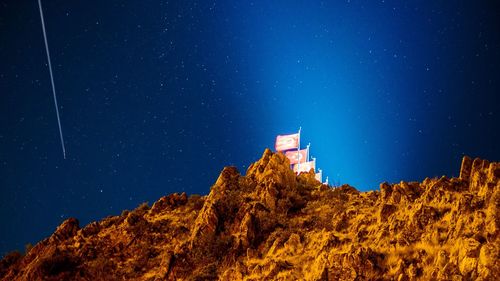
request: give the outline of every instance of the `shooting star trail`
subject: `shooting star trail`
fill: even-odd
[[[51,81],[53,97],[56,111],[58,125],[63,155],[63,158],[66,159],[66,152],[64,142],[60,117],[57,100],[54,80],[53,75],[49,50],[46,32],[43,13],[42,8],[41,0],[38,0],[40,14],[44,38],[45,46],[47,57],[49,70]]]

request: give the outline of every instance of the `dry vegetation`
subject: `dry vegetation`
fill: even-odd
[[[9,254],[0,261],[0,279],[5,280],[500,280],[499,214],[500,198],[500,164],[464,158],[459,178],[427,179],[420,183],[381,184],[380,191],[360,192],[347,185],[337,188],[331,188],[316,181],[312,173],[296,176],[290,171],[287,158],[280,154],[273,154],[267,149],[261,159],[250,167],[244,177],[231,167],[225,168],[207,196],[176,194],[163,197],[151,206],[144,204],[132,211],[125,211],[120,215],[92,223],[80,229],[77,220],[69,219],[59,226],[53,235],[32,247],[28,247],[25,256],[18,253]]]

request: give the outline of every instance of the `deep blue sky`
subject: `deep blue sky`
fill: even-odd
[[[302,125],[302,143],[311,143],[311,154],[332,182],[350,184],[361,190],[377,189],[381,181],[422,180],[427,176],[457,175],[463,154],[500,161],[499,135],[500,113],[500,8],[492,1],[189,1],[43,1],[47,29],[68,159],[62,158],[37,2],[0,0],[0,255],[48,236],[61,221],[69,217],[78,217],[82,225],[135,207],[145,201],[154,202],[161,196],[174,192],[206,194],[224,166],[235,165],[243,172],[249,164],[259,158],[265,147],[273,147],[276,134],[293,133]]]

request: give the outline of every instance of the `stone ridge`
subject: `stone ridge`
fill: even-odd
[[[38,243],[25,254],[11,253],[0,260],[0,280],[499,280],[500,274],[500,180],[500,163],[463,157],[459,178],[428,178],[421,182],[381,183],[379,191],[361,192],[348,185],[332,188],[315,180],[313,171],[296,176],[289,168],[289,160],[283,155],[266,149],[260,160],[251,165],[243,176],[233,167],[224,168],[207,196],[179,194],[175,193],[161,198],[150,207],[144,204],[135,209],[80,228],[77,220],[72,218],[63,222],[50,237]]]

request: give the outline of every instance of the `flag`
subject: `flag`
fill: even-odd
[[[298,173],[305,172],[309,172],[311,168],[315,170],[315,161],[313,160],[314,161],[304,162],[306,163],[295,164],[293,167],[294,172],[300,174]]]
[[[292,149],[298,149],[299,145],[299,142],[300,134],[298,133],[294,134],[286,135],[278,135],[276,138],[276,142],[275,147],[276,151],[284,151]]]
[[[304,163],[305,162],[308,160],[307,157],[307,149],[302,149],[304,150],[294,151],[287,151],[285,154],[286,157],[290,160],[290,164]]]
[[[318,173],[315,174],[315,179],[320,182],[322,182],[322,170],[320,169]]]

